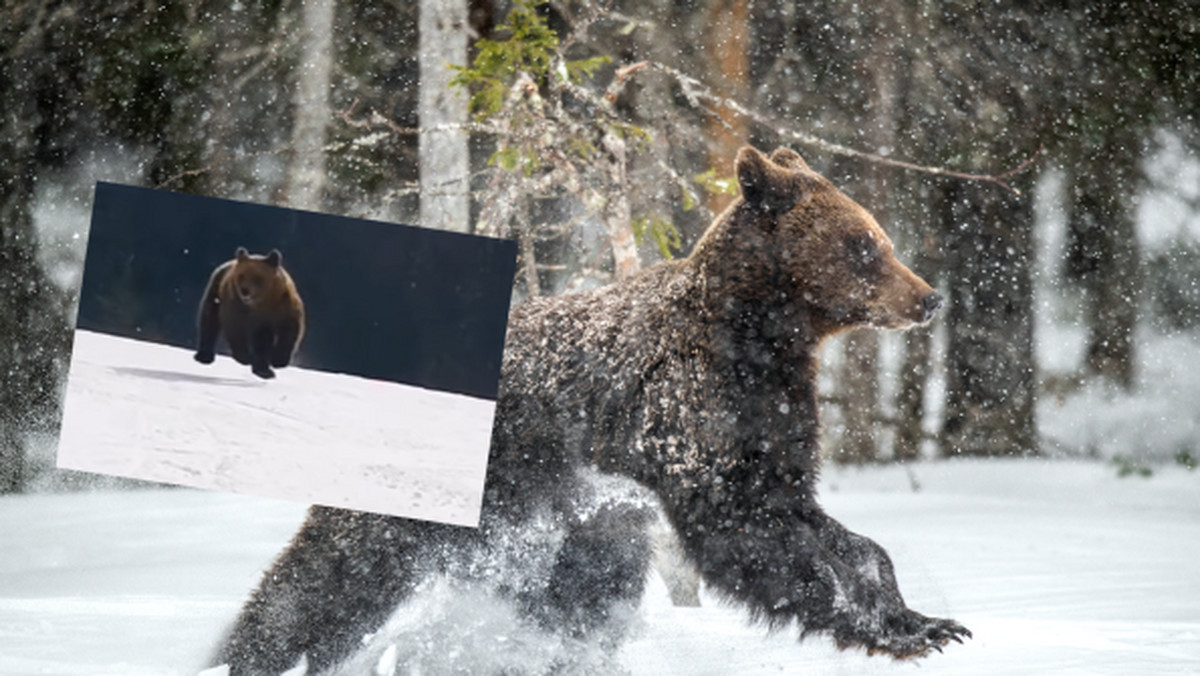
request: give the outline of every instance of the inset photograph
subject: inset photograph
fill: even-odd
[[[478,523],[516,255],[511,241],[100,182],[96,190],[56,464],[63,468],[472,526]]]

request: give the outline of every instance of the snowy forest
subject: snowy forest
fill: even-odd
[[[90,476],[53,469],[93,188],[99,180],[515,239],[520,249],[513,301],[605,285],[661,260],[684,256],[737,192],[732,162],[740,146],[789,147],[876,217],[895,242],[897,255],[946,297],[946,308],[934,323],[903,333],[853,332],[824,344],[820,389],[828,479],[858,496],[894,480],[913,492],[956,484],[980,490],[994,480],[1003,494],[1061,490],[1085,503],[1094,494],[1052,461],[1085,462],[1086,486],[1115,486],[1123,501],[1102,516],[1144,506],[1171,526],[1163,541],[1195,540],[1200,502],[1200,221],[1200,9],[1192,2],[958,0],[897,2],[706,0],[444,0],[348,2],[334,0],[132,1],[29,0],[0,6],[0,419],[0,494],[47,501],[40,493],[94,487]],[[1162,591],[1174,611],[1152,627],[1160,667],[1200,669],[1194,642],[1196,592]],[[246,557],[259,572],[296,524],[295,507],[268,507],[271,540]],[[1023,669],[1017,644],[1038,632],[993,620],[1008,671]],[[0,542],[7,528],[59,503],[0,503]],[[945,478],[937,461],[950,458],[1004,458],[967,475]],[[902,530],[937,552],[954,548],[926,532]],[[1177,577],[1195,562],[1169,559],[1153,570]],[[1135,551],[1105,555],[1126,572],[1139,566]],[[195,509],[231,520],[238,510],[225,502]],[[873,513],[844,494],[834,500],[851,512]],[[630,660],[655,665],[643,640]],[[1049,545],[1060,533],[1047,522],[1038,542]],[[763,654],[785,653],[795,641],[782,638]],[[1131,648],[1120,674],[1146,659]],[[832,651],[817,656],[835,674],[839,658]],[[970,584],[970,562],[951,581]],[[1053,655],[1049,642],[1025,656]],[[890,522],[862,516],[878,532]],[[974,599],[934,590],[963,605]]]
[[[650,2],[424,3],[458,40],[426,36],[431,63],[459,65],[423,95],[419,3],[335,3],[319,3],[11,3],[4,8],[3,251],[3,485],[11,491],[40,470],[29,453],[35,437],[54,436],[91,187],[96,179],[436,226],[435,205],[459,203],[452,227],[519,239],[522,255],[517,294],[545,294],[600,283],[662,257],[683,255],[730,197],[732,159],[739,145],[789,146],[878,217],[895,240],[902,258],[949,297],[949,309],[940,323],[896,339],[864,331],[827,347],[826,415],[832,458],[849,463],[934,456],[1117,453],[1100,439],[1077,440],[1058,430],[1039,400],[1133,396],[1153,384],[1147,359],[1187,364],[1170,339],[1187,338],[1197,322],[1196,129],[1197,13],[1184,2],[1138,8],[1122,3],[883,3],[867,11],[852,3]],[[1134,463],[1197,454],[1194,417],[1169,448],[1119,449]],[[421,184],[422,138],[431,155],[461,159]],[[422,124],[422,105],[438,117]]]

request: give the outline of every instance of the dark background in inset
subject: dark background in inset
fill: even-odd
[[[258,255],[278,248],[305,304],[308,328],[295,363],[308,368],[398,382],[495,400],[515,266],[516,245],[510,241],[113,184],[97,183],[77,323],[83,329],[194,349],[198,304],[213,268],[232,258],[239,245]],[[229,354],[221,340],[219,354]]]

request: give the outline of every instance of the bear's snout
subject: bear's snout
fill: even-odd
[[[931,320],[939,309],[944,305],[944,297],[940,294],[936,292],[932,292],[922,299],[922,306],[924,310],[924,316],[922,322],[927,322]]]

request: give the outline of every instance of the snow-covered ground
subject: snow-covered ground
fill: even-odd
[[[1200,470],[1188,471],[1172,461],[1177,454],[1200,455],[1200,342],[1191,334],[1161,335],[1145,330],[1139,334],[1137,391],[1126,394],[1093,382],[1039,399],[1038,424],[1049,460],[964,460],[825,471],[820,496],[829,514],[888,548],[909,605],[928,614],[955,618],[974,631],[974,638],[921,661],[903,663],[836,649],[819,636],[797,644],[794,627],[771,635],[747,622],[741,609],[722,605],[703,592],[700,608],[673,608],[661,580],[653,576],[639,612],[638,631],[616,656],[618,668],[632,674],[1075,674],[1082,675],[1200,674]],[[263,572],[303,520],[303,503],[215,492],[163,489],[0,496],[0,674],[195,674]],[[581,648],[520,626],[510,607],[479,592],[437,582],[425,586],[391,623],[414,637],[403,653],[426,666],[453,665],[468,674],[526,653],[532,665]],[[213,399],[283,393],[303,378],[324,376],[287,368],[273,383],[263,383],[226,359],[209,368],[164,352],[171,365],[100,366],[90,399],[108,405],[125,385],[159,389],[151,400],[130,404],[141,417],[154,410],[203,434],[213,434],[193,422]],[[1040,222],[1037,347],[1042,374],[1072,376],[1082,363],[1084,332],[1078,325],[1077,299],[1056,286],[1065,226],[1061,205],[1043,195]],[[233,415],[266,417],[278,432],[343,455],[396,439],[408,417],[380,418],[370,409],[348,410],[348,401],[323,398],[316,415],[294,416],[272,404],[250,401]],[[1174,235],[1200,233],[1194,211],[1178,204],[1167,209],[1149,195],[1139,211],[1139,237],[1149,250]],[[96,450],[105,434],[158,434],[113,421],[95,419],[83,438]],[[1182,167],[1154,160],[1184,197],[1199,164]],[[334,411],[363,416],[361,425],[329,432],[317,424]],[[218,387],[218,391],[171,410],[171,391]],[[1154,469],[1152,477],[1118,477],[1117,455]],[[930,420],[936,420],[943,392],[935,379],[929,396]],[[79,208],[73,232],[86,233],[86,209]],[[64,239],[81,258],[82,242],[76,234]],[[306,396],[298,389],[287,396],[288,407]],[[128,458],[129,443],[113,455]]]
[[[632,674],[1171,674],[1200,674],[1200,589],[1194,569],[1200,557],[1200,473],[1165,465],[1149,478],[1119,478],[1113,466],[1094,461],[936,461],[912,466],[827,471],[820,488],[826,509],[850,527],[877,540],[891,552],[907,602],[924,613],[958,618],[976,637],[919,662],[900,662],[837,650],[820,637],[797,643],[793,629],[770,635],[746,622],[744,614],[703,594],[700,608],[673,608],[661,581],[654,576],[641,607],[638,633],[616,657],[620,666]],[[303,519],[303,506],[293,502],[184,489],[0,496],[0,674],[195,674],[259,576]],[[413,603],[413,625],[448,623],[455,630],[421,648],[434,654],[456,649],[455,662],[465,668],[494,662],[496,650],[527,650],[540,661],[562,644],[495,620],[507,614],[502,603],[471,597],[466,605],[435,584]],[[499,626],[509,630],[499,638],[483,633]]]
[[[478,522],[495,402],[394,383],[292,367],[279,370],[275,380],[264,381],[226,356],[207,366],[195,363],[189,350],[84,331],[76,331],[57,462],[60,467],[196,487],[359,509],[471,526]]]

